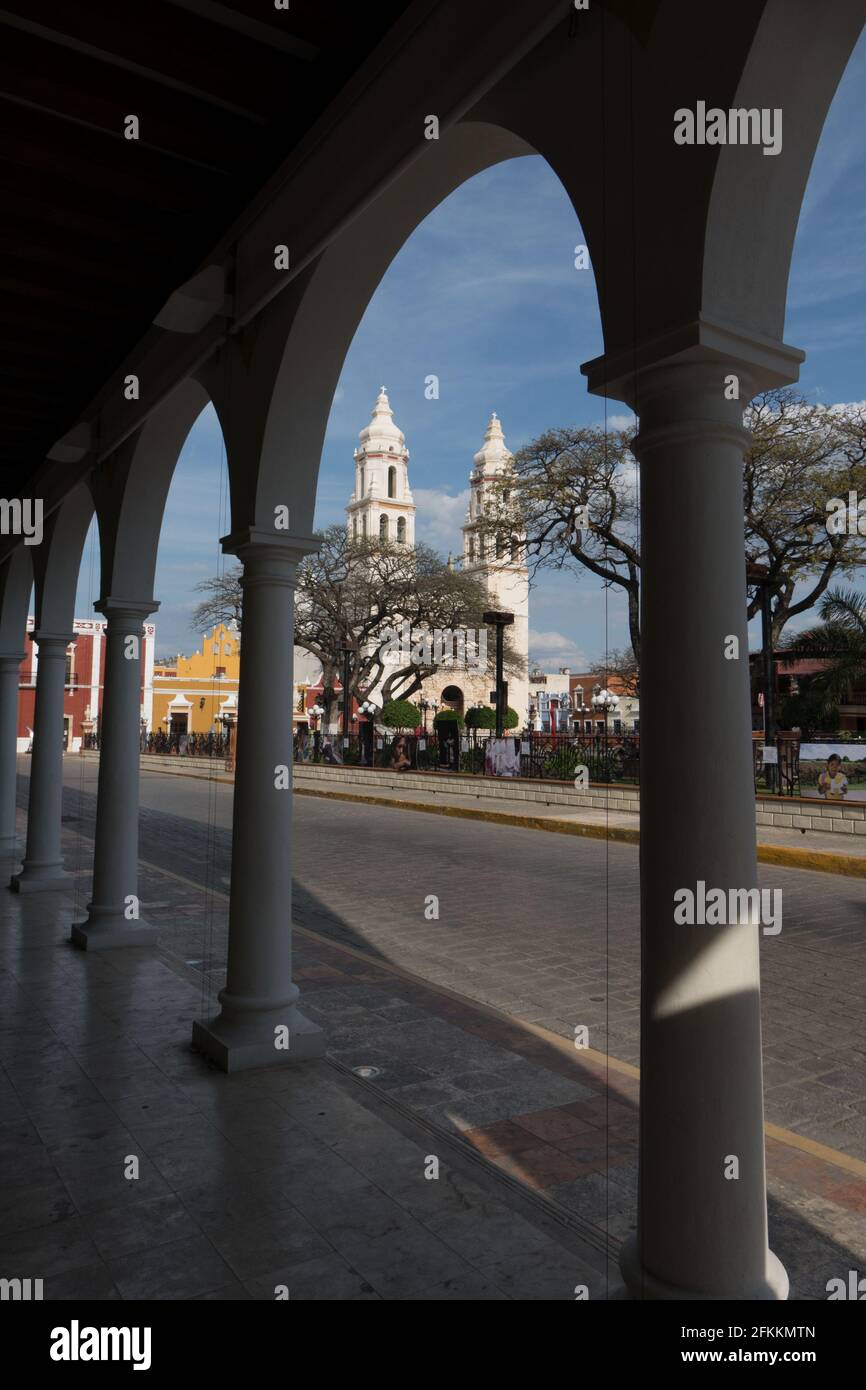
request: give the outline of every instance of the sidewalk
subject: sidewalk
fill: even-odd
[[[191,1020],[211,1013],[224,978],[227,896],[153,865],[142,866],[142,911],[162,932],[159,953],[121,952],[108,958],[80,955],[64,943],[90,892],[86,843],[65,829],[67,863],[78,865],[74,895],[0,896],[3,1018],[0,1028],[4,1119],[0,1149],[0,1274],[46,1278],[46,1298],[273,1298],[275,1284],[288,1284],[292,1298],[569,1299],[581,1283],[594,1299],[623,1296],[612,1256],[636,1222],[638,1069],[571,1042],[401,969],[374,948],[347,946],[296,926],[295,959],[303,1010],[327,1029],[328,1060],[270,1072],[224,1077],[188,1049]],[[771,1243],[789,1270],[793,1298],[824,1299],[827,1281],[866,1264],[866,1163],[781,1129],[767,1127]],[[141,1156],[139,1183],[124,1181],[121,1168],[128,1154]],[[378,1070],[368,1081],[353,1074],[358,1066]],[[432,1159],[439,1160],[439,1178],[426,1178]]]

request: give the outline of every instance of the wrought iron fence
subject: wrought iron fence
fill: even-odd
[[[434,771],[536,778],[574,782],[584,768],[583,777],[590,782],[614,782],[638,786],[640,735],[509,732],[501,742],[487,730],[461,730],[456,737],[440,729],[430,734],[380,734],[355,732],[345,738],[340,735],[302,733],[295,738],[295,761],[321,764],[374,767],[399,771]]]
[[[190,734],[176,733],[168,734],[162,730],[140,735],[140,753],[145,754],[154,754],[174,756],[212,758],[225,758],[228,751],[228,740],[224,733]],[[100,747],[100,737],[97,732],[83,735],[82,746],[87,751],[98,751]]]
[[[756,793],[799,797],[801,793],[800,782],[800,740],[783,733],[777,734],[774,745],[767,745],[763,734],[753,733],[752,740],[753,745],[754,779]]]

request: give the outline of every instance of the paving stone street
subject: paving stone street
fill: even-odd
[[[570,1039],[577,1024],[589,1026],[591,1047],[635,1066],[639,1060],[639,987],[638,848],[358,804],[295,796],[295,921],[305,927]],[[866,880],[761,865],[760,885],[783,890],[784,925],[780,935],[761,938],[766,1120],[866,1160]],[[141,780],[141,858],[223,894],[229,883],[231,786],[224,783],[145,772]],[[81,864],[90,861],[97,764],[68,759],[65,766],[64,814],[68,828],[81,833]],[[164,946],[185,960],[213,957],[218,969],[225,955],[217,932],[210,942],[199,901],[192,901],[186,918],[162,921],[159,908],[152,910]],[[425,901],[438,896],[438,921],[425,916]],[[26,781],[20,781],[20,795],[26,805]]]

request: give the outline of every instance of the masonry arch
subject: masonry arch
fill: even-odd
[[[183,381],[130,439],[95,472],[93,485],[99,526],[101,550],[101,595],[142,601],[152,598],[159,541],[168,494],[183,446],[195,423],[211,399],[205,387],[193,377]]]
[[[287,325],[263,432],[255,501],[256,524],[267,527],[275,506],[289,494],[298,531],[312,531],[319,463],[327,423],[343,364],[363,315],[391,262],[421,222],[457,188],[478,173],[506,160],[540,152],[505,123],[466,119],[448,131],[402,174],[338,237],[304,277]]]

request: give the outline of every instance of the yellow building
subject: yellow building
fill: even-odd
[[[223,719],[236,719],[240,664],[240,634],[235,623],[217,625],[202,641],[202,650],[189,657],[178,655],[175,663],[155,664],[153,678],[153,713],[152,732],[203,734],[221,731]]]

